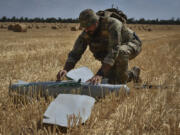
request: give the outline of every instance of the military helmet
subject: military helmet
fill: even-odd
[[[99,16],[97,15],[96,14],[92,9],[86,9],[82,11],[79,16],[80,26],[81,27],[87,28],[87,27],[91,26],[91,25],[96,23],[99,19]]]

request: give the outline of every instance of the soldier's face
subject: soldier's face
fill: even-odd
[[[96,23],[92,25],[86,28],[85,27],[85,32],[90,33],[88,34],[93,34],[95,31],[97,27],[98,23]]]

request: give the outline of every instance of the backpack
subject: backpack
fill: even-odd
[[[115,18],[119,20],[123,23],[126,23],[127,21],[127,16],[120,10],[116,8],[110,8],[105,10],[101,10],[95,13],[98,15],[104,17],[111,17]]]

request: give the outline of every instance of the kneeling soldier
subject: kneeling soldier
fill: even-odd
[[[93,53],[94,57],[102,63],[101,67],[94,77],[89,80],[91,83],[96,84],[101,82],[102,78],[108,78],[108,83],[113,84],[125,84],[133,80],[136,84],[139,80],[140,69],[135,66],[128,72],[128,61],[136,57],[141,51],[141,42],[137,35],[130,29],[125,26],[123,22],[113,17],[100,16],[95,13],[92,9],[86,9],[81,12],[79,18],[80,22],[80,26],[84,28],[84,30],[79,36],[76,41],[72,50],[69,54],[63,70],[60,70],[57,75],[57,81],[61,80],[66,74],[69,70],[73,69],[75,65],[79,60],[89,44],[90,51]]]

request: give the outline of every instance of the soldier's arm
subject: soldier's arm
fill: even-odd
[[[109,38],[108,53],[105,58],[104,57],[103,63],[100,69],[97,73],[97,75],[102,75],[102,76],[108,73],[108,72],[114,64],[117,57],[118,57],[119,53],[119,48],[121,44],[122,40],[121,37],[122,23],[118,21],[114,20],[115,21],[110,24],[108,32],[109,32]]]
[[[84,32],[82,32],[80,36],[79,36],[75,42],[73,49],[72,49],[68,55],[68,57],[65,64],[64,69],[64,70],[68,71],[74,68],[74,67],[79,60],[86,49],[87,47],[87,42],[84,36]]]
[[[103,63],[109,64],[109,65],[113,66],[115,62],[115,60],[118,56],[119,52],[119,48],[121,44],[122,41],[121,36],[122,24],[121,22],[116,20],[116,21],[113,22],[109,27],[109,40],[108,49],[108,53],[105,58],[104,57]]]

